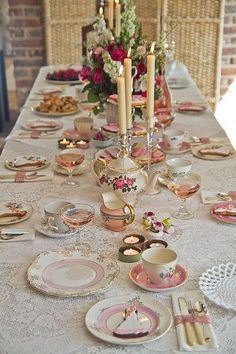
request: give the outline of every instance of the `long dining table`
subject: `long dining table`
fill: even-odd
[[[178,342],[174,323],[167,334],[158,340],[136,346],[121,346],[107,343],[91,335],[85,325],[85,317],[88,310],[98,301],[115,296],[144,295],[158,300],[167,306],[172,313],[171,292],[195,290],[199,288],[198,279],[202,273],[213,266],[230,262],[235,263],[236,245],[235,239],[236,233],[235,225],[221,223],[213,219],[210,214],[211,205],[202,203],[199,192],[188,200],[188,205],[195,215],[193,219],[179,223],[178,233],[164,236],[170,248],[177,252],[179,262],[189,273],[188,281],[179,289],[160,293],[148,292],[138,287],[130,281],[128,274],[133,264],[118,261],[118,250],[125,235],[132,233],[145,234],[142,224],[143,212],[153,210],[161,219],[170,216],[172,211],[177,208],[179,201],[166,187],[160,186],[161,194],[152,196],[139,196],[139,201],[135,209],[136,218],[133,224],[129,225],[124,232],[112,232],[105,228],[100,214],[101,190],[91,173],[87,172],[77,177],[81,184],[78,188],[62,187],[61,182],[67,177],[55,173],[52,180],[28,183],[0,183],[1,200],[13,202],[29,202],[33,208],[32,216],[20,224],[13,226],[32,229],[42,216],[44,207],[48,202],[59,199],[81,202],[92,205],[95,210],[95,217],[93,221],[82,228],[76,234],[63,238],[51,238],[36,232],[35,240],[22,242],[0,242],[0,256],[0,354],[32,354],[127,353],[165,353],[178,352]],[[110,257],[117,262],[120,272],[111,286],[104,292],[82,297],[65,298],[55,297],[40,293],[29,285],[26,271],[36,256],[45,251],[53,251],[74,246]],[[42,67],[12,131],[6,141],[5,147],[0,158],[1,170],[5,168],[5,160],[22,155],[38,155],[46,157],[52,162],[45,170],[51,170],[55,155],[59,151],[57,138],[47,139],[33,139],[17,138],[16,133],[24,122],[38,117],[30,108],[38,103],[33,99],[37,90],[48,85],[44,80],[50,67]],[[175,156],[187,158],[192,161],[192,171],[201,175],[201,189],[215,191],[236,191],[236,158],[217,161],[213,161],[195,158],[189,150],[184,154]],[[236,353],[236,319],[235,312],[221,307],[206,299],[208,308],[219,346],[219,354]],[[225,133],[216,121],[212,111],[208,109],[200,114],[184,114],[178,113],[171,127],[189,132],[188,136],[209,137],[224,137]],[[186,88],[172,90],[173,100],[201,102],[204,100],[193,80],[188,76],[189,84]],[[63,124],[60,134],[65,130],[73,127],[74,118],[86,114],[82,112],[76,115],[58,118]],[[97,150],[91,143],[89,149],[84,151],[87,160],[92,161]],[[67,85],[63,94],[75,96],[75,86]],[[105,123],[105,116],[93,118],[98,127]],[[157,169],[164,167],[164,162],[153,167]],[[166,155],[170,158],[176,155]]]

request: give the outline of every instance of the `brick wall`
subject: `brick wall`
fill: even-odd
[[[226,0],[225,10],[224,27],[223,46],[222,61],[221,84],[221,95],[223,95],[227,90],[229,86],[233,81],[236,76],[236,0]]]
[[[8,17],[6,32],[7,56],[13,58],[14,71],[17,93],[17,97],[18,107],[22,106],[28,93],[31,88],[40,67],[45,64],[45,47],[43,22],[43,0],[8,0]]]

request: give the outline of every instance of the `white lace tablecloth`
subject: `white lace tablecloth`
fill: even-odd
[[[142,293],[161,301],[172,310],[170,293],[155,294],[146,292],[129,281],[128,272],[132,265],[117,261],[118,248],[122,245],[122,236],[135,230],[142,234],[141,217],[144,211],[151,210],[156,211],[161,217],[168,216],[178,205],[177,197],[163,187],[161,194],[153,197],[140,197],[136,212],[136,221],[124,232],[116,233],[106,230],[103,226],[99,211],[101,201],[100,190],[90,173],[78,177],[81,185],[78,189],[62,188],[60,184],[64,176],[55,175],[52,181],[20,184],[10,183],[0,183],[1,200],[29,201],[33,206],[34,212],[31,218],[21,224],[22,227],[33,228],[43,212],[43,207],[48,201],[58,198],[74,200],[91,204],[95,207],[96,216],[93,222],[82,229],[76,235],[63,239],[52,239],[37,233],[34,241],[0,244],[0,354],[35,354],[126,353],[169,353],[179,351],[174,325],[162,339],[147,344],[133,347],[124,347],[107,344],[93,337],[86,329],[84,321],[87,310],[98,301],[112,296]],[[40,294],[27,284],[26,275],[27,268],[38,254],[46,250],[54,250],[75,245],[91,249],[111,257],[118,262],[121,272],[110,289],[103,293],[81,298],[56,298]],[[180,290],[193,290],[198,288],[198,278],[206,269],[221,263],[235,262],[236,240],[236,230],[234,225],[221,224],[210,217],[209,206],[201,204],[199,195],[194,195],[188,202],[195,214],[195,218],[181,224],[175,236],[164,236],[169,246],[177,251],[180,264],[184,265],[189,272],[189,280]],[[193,161],[193,170],[202,176],[202,188],[216,190],[236,190],[236,166],[235,159],[220,161],[207,161],[194,158],[190,152],[182,155]],[[207,301],[220,348],[219,353],[236,353],[236,317],[234,312],[217,306]],[[5,159],[22,154],[39,154],[52,159],[58,150],[57,141],[52,139],[15,141],[9,136],[1,158],[1,169],[4,165]],[[208,111],[200,115],[178,115],[172,126],[189,131],[189,136],[225,136],[211,112]],[[174,100],[202,100],[193,81],[187,89],[173,91]],[[19,123],[35,117],[29,108],[33,102],[28,100],[18,120],[15,129],[19,129]],[[42,68],[32,92],[42,86],[47,68]],[[63,129],[72,127],[74,117],[61,118],[64,124]],[[87,158],[92,159],[95,149],[86,150]],[[68,94],[74,94],[75,87],[66,88]],[[98,126],[104,123],[103,119],[97,118]]]

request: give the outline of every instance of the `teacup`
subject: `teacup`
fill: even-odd
[[[162,284],[169,280],[174,274],[177,261],[177,254],[173,250],[166,248],[149,248],[144,250],[142,254],[142,259],[143,267],[144,271],[152,283],[158,284]]]
[[[45,206],[44,208],[44,212],[47,220],[48,227],[55,232],[60,233],[64,233],[68,231],[68,227],[64,222],[61,216],[61,212],[62,208],[65,208],[65,206],[73,206],[73,204],[67,201],[53,201]]]
[[[180,147],[183,142],[185,136],[185,132],[180,130],[169,129],[163,133],[163,140],[164,144],[168,146],[169,148],[174,149]]]
[[[167,171],[168,176],[171,178],[180,177],[185,175],[189,173],[192,167],[192,163],[190,160],[179,158],[173,158],[166,161]]]
[[[79,117],[75,119],[74,120],[74,128],[78,131],[80,139],[87,140],[89,140],[91,136],[91,131],[93,124],[93,119],[89,117]]]
[[[123,231],[126,227],[126,226],[130,224],[134,221],[135,215],[134,209],[131,205],[127,204],[126,204],[121,208],[115,208],[117,209],[111,208],[111,209],[102,204],[100,208],[100,212],[104,222],[106,228],[113,231]]]

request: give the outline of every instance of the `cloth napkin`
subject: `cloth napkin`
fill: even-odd
[[[213,204],[221,202],[228,201],[226,198],[224,201],[224,199],[217,197],[217,195],[218,191],[201,190],[201,199],[203,204]],[[236,200],[236,191],[230,191],[229,194],[232,199],[232,200]]]
[[[0,242],[5,243],[11,242],[28,241],[32,241],[35,239],[35,235],[36,231],[31,229],[26,229],[14,228],[5,228],[0,230],[2,234],[6,233],[23,232],[28,232],[24,234],[16,236],[11,239],[7,240],[4,240],[0,238]]]
[[[215,351],[218,349],[218,345],[213,327],[210,323],[204,325],[204,336],[210,337],[210,341],[203,345],[199,345],[189,346],[186,337],[184,323],[180,323],[176,325],[177,336],[179,345],[179,351],[189,351],[193,352],[204,351]],[[180,293],[178,292],[172,294],[172,301],[175,323],[177,319],[176,316],[180,316],[181,312],[179,307],[178,298],[183,296],[187,300],[191,300],[193,307],[196,301],[200,301],[206,306],[205,299],[203,295],[199,290],[183,292]],[[209,315],[208,311],[207,313],[208,317]]]
[[[35,171],[35,175],[33,175],[34,172],[17,172],[2,170],[0,170],[0,183],[15,183],[34,182],[49,181],[53,179],[53,175],[54,175],[53,171],[46,171],[42,169],[42,170]]]
[[[51,139],[60,138],[62,134],[60,132],[56,131],[40,131],[34,130],[30,131],[18,130],[13,133],[12,138],[21,140],[24,139]]]

